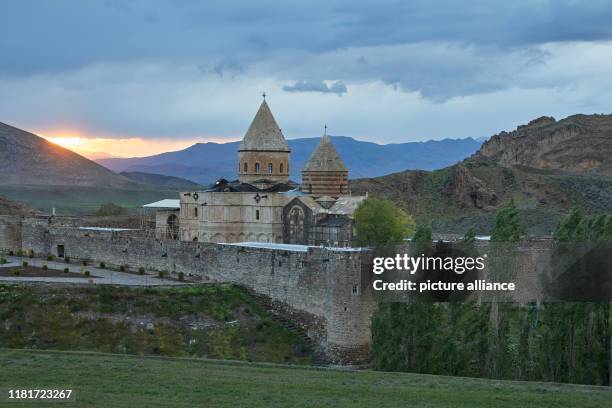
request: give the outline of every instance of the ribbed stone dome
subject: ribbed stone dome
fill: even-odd
[[[290,152],[290,149],[266,101],[264,100],[239,146],[238,151],[275,151]]]
[[[302,170],[303,172],[316,171],[348,171],[348,170],[341,157],[340,157],[327,134],[325,134],[305,165]]]

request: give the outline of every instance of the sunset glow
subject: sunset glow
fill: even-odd
[[[225,143],[233,140],[212,137],[199,139],[154,139],[138,137],[116,138],[92,137],[86,137],[77,133],[67,132],[55,132],[51,133],[43,132],[38,132],[38,134],[51,142],[76,152],[86,157],[93,159],[97,159],[111,157],[139,157],[152,155],[170,151],[182,150],[198,142],[212,142]]]

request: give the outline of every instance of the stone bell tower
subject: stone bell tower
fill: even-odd
[[[344,195],[350,195],[348,184],[348,170],[342,159],[337,152],[325,130],[324,135],[307,162],[302,169],[302,191],[317,197],[323,196],[338,197]]]
[[[252,183],[261,180],[265,180],[269,183],[263,182],[254,184],[267,184],[288,181],[290,172],[290,149],[265,99],[265,92],[264,99],[259,109],[239,146],[238,152],[239,182]]]

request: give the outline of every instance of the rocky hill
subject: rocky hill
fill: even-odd
[[[57,186],[86,186],[90,187],[101,186],[112,188],[136,188],[136,183],[107,169],[100,165],[69,150],[54,144],[36,135],[0,122],[0,185],[34,185]]]
[[[471,226],[475,226],[480,234],[488,234],[492,230],[495,209],[512,198],[517,204],[528,232],[535,234],[548,234],[561,216],[574,206],[579,206],[589,213],[612,213],[612,175],[610,166],[612,154],[612,115],[575,115],[557,122],[551,118],[539,118],[512,132],[502,132],[483,144],[480,150],[468,159],[449,167],[431,172],[421,171],[407,171],[376,178],[354,180],[351,184],[352,191],[357,194],[369,193],[390,198],[414,216],[418,222],[431,224],[436,231],[462,233]]]
[[[551,117],[541,117],[519,127],[514,131],[501,133],[493,136],[485,142],[478,152],[477,156],[491,159],[503,166],[521,165],[541,169],[556,169],[574,172],[598,172],[612,174],[612,115],[574,115],[559,121]]]

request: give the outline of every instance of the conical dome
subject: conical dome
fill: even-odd
[[[290,152],[290,149],[276,121],[275,120],[269,107],[264,99],[261,105],[251,124],[239,146],[238,151],[275,151]]]
[[[348,170],[341,157],[340,157],[327,134],[325,134],[312,154],[304,166],[302,171],[348,171]]]

